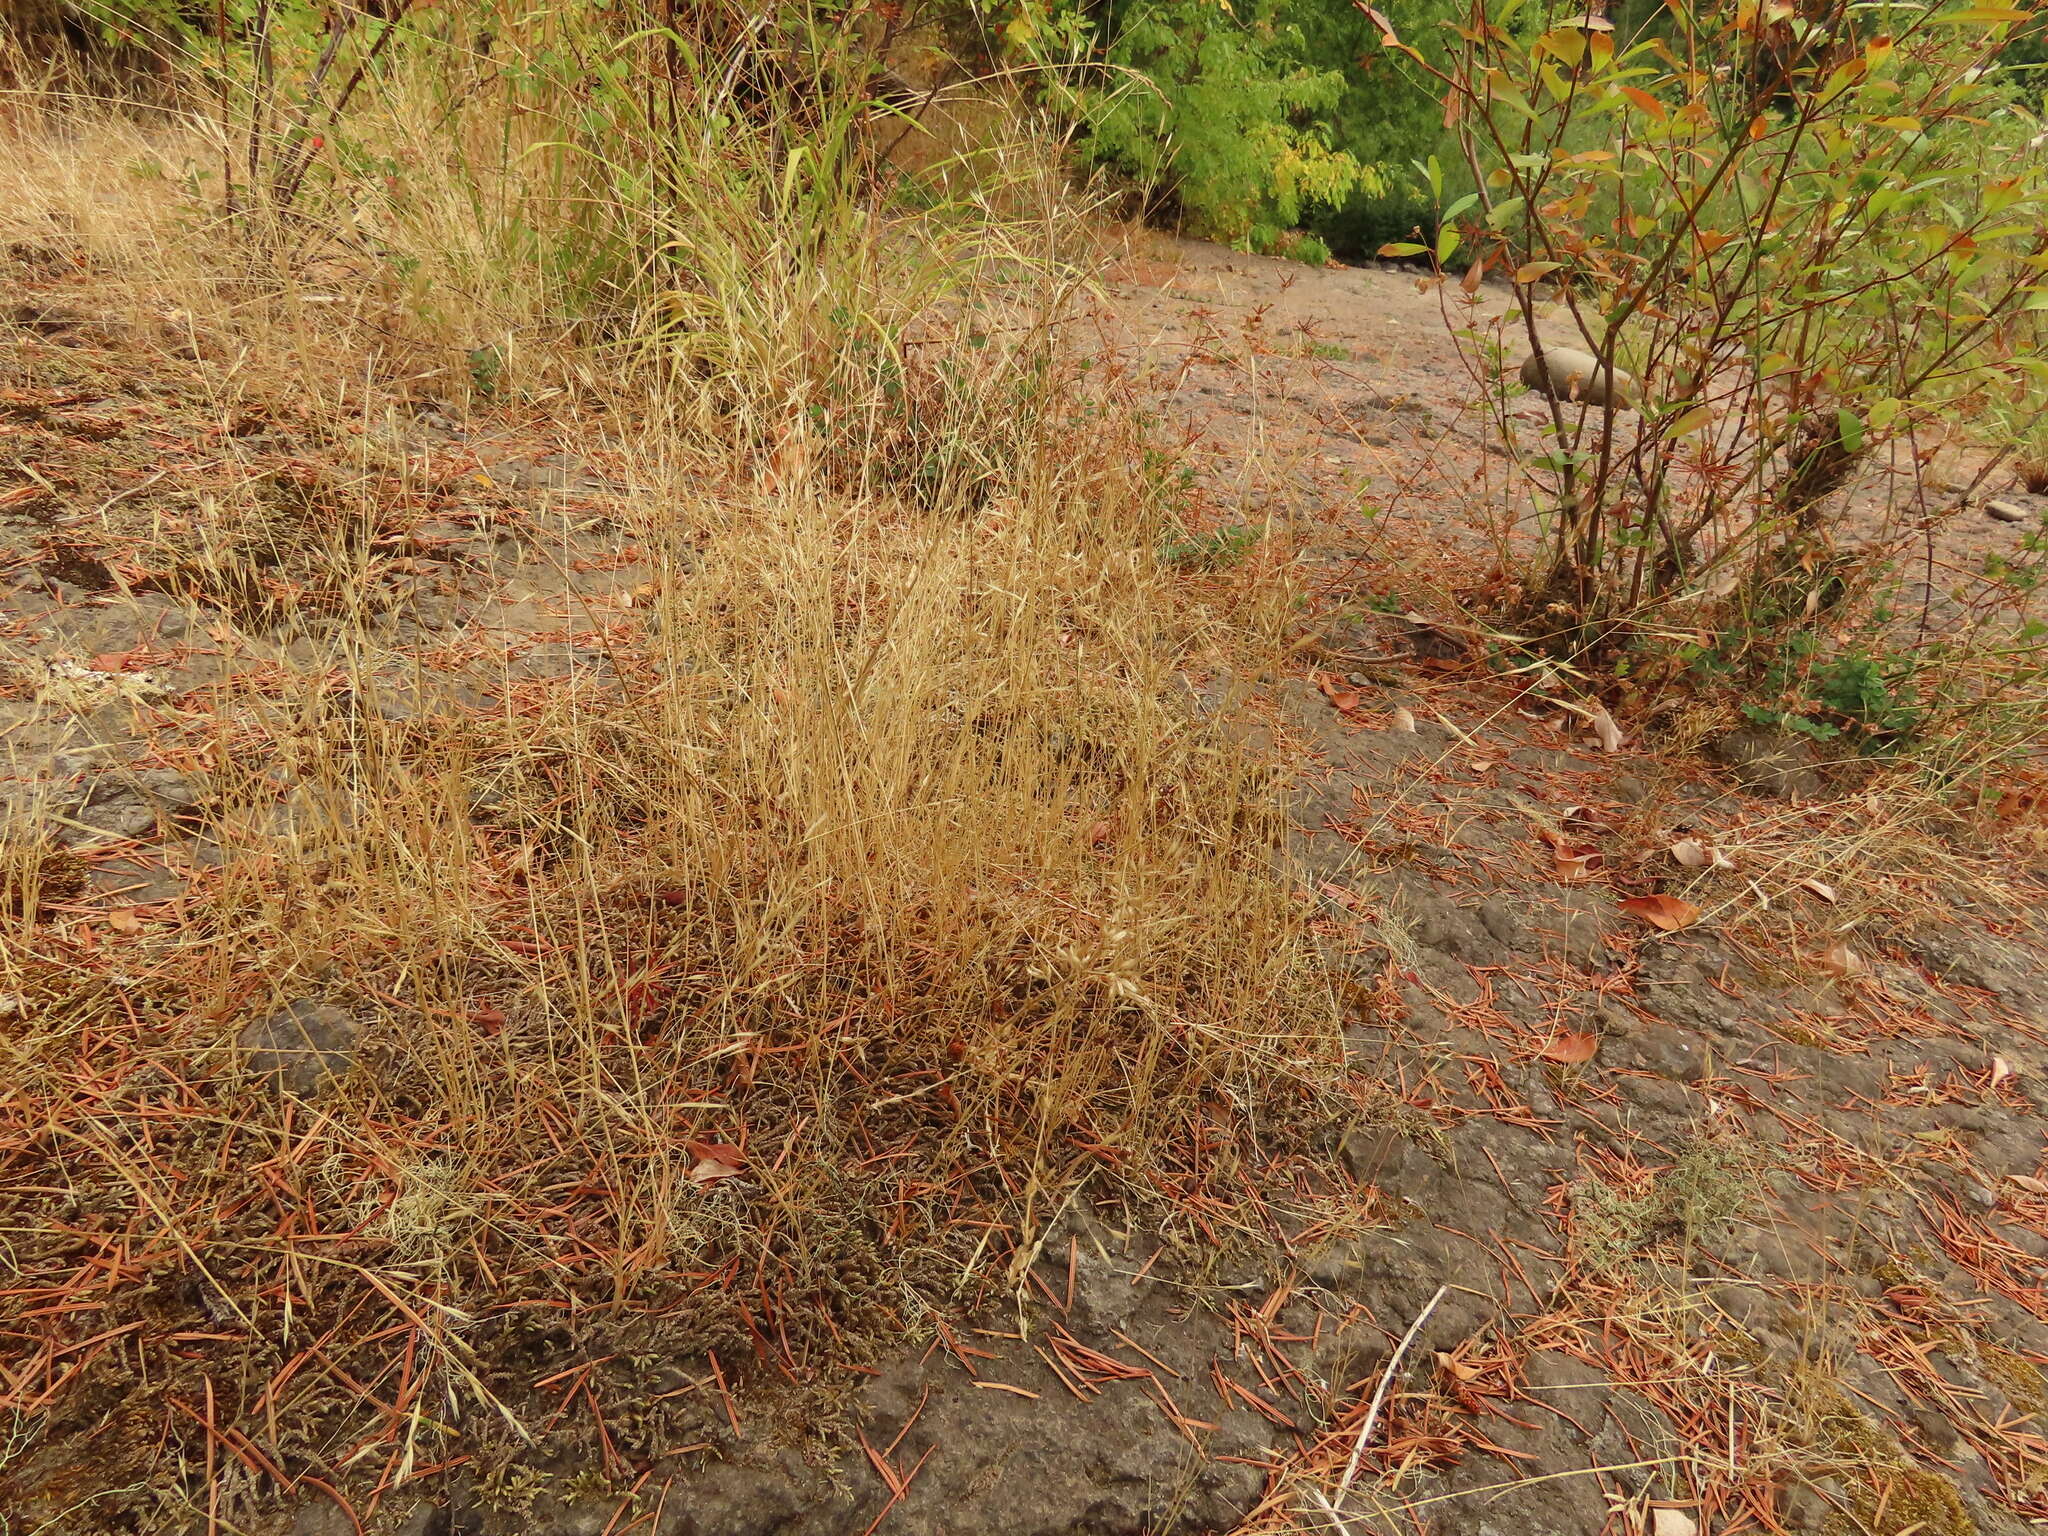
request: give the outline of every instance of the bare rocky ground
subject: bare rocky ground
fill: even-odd
[[[423,1458],[361,1500],[310,1477],[282,1479],[277,1531],[745,1536],[1000,1531],[1018,1536],[1314,1530],[1522,1533],[1818,1532],[1902,1536],[2017,1531],[2048,1518],[2048,1179],[2041,1113],[2048,1089],[2048,845],[2020,813],[1998,838],[1928,835],[1861,770],[1719,731],[1721,763],[1685,742],[1604,750],[1581,719],[1466,666],[1459,631],[1382,612],[1420,550],[1483,555],[1468,509],[1487,471],[1436,300],[1397,274],[1308,269],[1188,245],[1155,245],[1123,269],[1106,323],[1116,357],[1188,450],[1198,505],[1292,517],[1312,554],[1288,665],[1190,680],[1203,701],[1246,688],[1300,766],[1290,858],[1320,924],[1346,1011],[1360,1121],[1340,1150],[1358,1188],[1349,1219],[1218,1242],[1214,1264],[1191,1270],[1149,1233],[1075,1212],[1015,1302],[846,1382],[837,1430],[796,1444],[775,1431],[775,1392],[713,1396],[696,1361],[614,1361],[653,1403],[683,1397],[673,1441],[630,1440],[637,1484],[598,1495],[586,1443],[519,1485]],[[208,817],[261,800],[222,720],[246,703],[287,711],[278,659],[316,657],[321,612],[360,612],[411,671],[385,680],[394,708],[494,710],[528,690],[615,686],[653,574],[611,496],[631,467],[584,459],[540,422],[411,402],[383,428],[341,436],[283,402],[251,412],[226,358],[183,358],[104,323],[62,251],[14,252],[0,409],[0,753],[9,825],[54,836],[40,900],[81,953],[103,956],[139,925],[176,926],[210,879]],[[64,1317],[97,1280],[15,1273],[0,1370],[15,1415],[59,1414],[65,1460],[0,1466],[0,1509],[26,1531],[153,1530],[108,1471],[121,1394],[69,1381],[102,1347]],[[308,1049],[345,1071],[355,1052],[347,1021],[306,1016],[298,1042],[233,1019],[249,1052]],[[588,1351],[573,1319],[522,1356],[539,1405]],[[36,1139],[10,1132],[0,1169],[9,1208],[42,1199]],[[169,1308],[171,1339],[218,1338],[221,1319]],[[1956,522],[1957,561],[2009,531]],[[1663,932],[1655,896],[1690,902],[1699,919]],[[1673,848],[1722,851],[1733,868],[1686,868]]]
[[[1117,268],[1104,344],[1133,363],[1142,386],[1199,462],[1206,493],[1234,515],[1287,520],[1303,539],[1329,529],[1346,557],[1368,556],[1382,566],[1446,566],[1462,579],[1504,539],[1526,536],[1528,507],[1510,494],[1502,449],[1481,405],[1493,377],[1482,355],[1488,341],[1504,346],[1510,370],[1529,348],[1507,286],[1490,276],[1473,295],[1393,265],[1317,267],[1156,236],[1142,238]],[[1909,574],[1940,592],[1996,555],[2015,559],[2030,525],[1986,509],[1989,502],[2039,516],[2048,499],[2029,495],[2006,469],[1981,476],[1983,450],[1959,434],[1918,444],[1926,458],[1916,465],[1903,455],[1850,487],[1849,542],[1875,537],[1890,515],[1929,525],[1912,552],[1922,568]],[[1585,346],[1567,315],[1555,306],[1539,306],[1538,326],[1547,344]],[[1509,411],[1528,452],[1547,413],[1541,401],[1525,395]]]

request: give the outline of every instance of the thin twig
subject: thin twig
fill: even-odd
[[[1403,1336],[1384,1370],[1354,1445],[1344,1473],[1337,1488],[1337,1498],[1341,1499],[1352,1485],[1365,1448],[1377,1424],[1388,1393],[1406,1355],[1422,1327],[1448,1292],[1448,1285],[1441,1285],[1420,1311]]]

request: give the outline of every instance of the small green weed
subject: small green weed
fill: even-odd
[[[1188,535],[1169,541],[1161,548],[1161,559],[1177,570],[1211,572],[1229,569],[1239,564],[1263,535],[1260,529],[1245,525],[1229,525],[1206,534]]]
[[[1748,720],[1826,742],[1847,737],[1867,749],[1892,752],[1914,740],[1925,723],[1924,711],[1913,703],[1912,684],[1923,663],[1904,656],[1854,647],[1838,650],[1831,659],[1821,660],[1824,638],[1812,629],[1792,633],[1780,649],[1762,662],[1761,671],[1742,688],[1748,696],[1738,707]],[[1757,665],[1756,657],[1740,636],[1733,643],[1701,650],[1692,659],[1692,670],[1699,680],[1727,684]]]
[[[477,394],[487,399],[496,395],[504,372],[504,355],[498,347],[488,344],[470,351],[467,358],[471,383]]]
[[[1275,243],[1273,254],[1311,266],[1321,267],[1331,265],[1332,255],[1329,246],[1320,238],[1311,234],[1289,233]]]

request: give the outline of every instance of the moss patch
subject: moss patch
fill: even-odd
[[[1985,1377],[1998,1386],[2013,1406],[2038,1418],[2048,1417],[2048,1379],[2032,1361],[2014,1351],[2001,1346],[1987,1344],[1979,1348],[1979,1365]]]
[[[1895,1438],[1858,1408],[1837,1382],[1816,1372],[1794,1372],[1786,1381],[1787,1402],[1797,1416],[1800,1444],[1816,1464],[1823,1464],[1849,1486],[1850,1509],[1833,1515],[1822,1528],[1823,1536],[1974,1536],[1979,1529],[1955,1484],[1947,1477],[1913,1464]]]
[[[1901,1536],[1910,1531],[1913,1536],[1974,1536],[1978,1529],[1953,1482],[1941,1475],[1921,1468],[1901,1467],[1884,1470],[1872,1488],[1858,1488],[1853,1497],[1853,1530],[1860,1536]]]

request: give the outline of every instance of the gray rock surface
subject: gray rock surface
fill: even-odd
[[[351,1014],[338,1007],[303,999],[247,1025],[236,1038],[251,1071],[270,1077],[279,1089],[310,1097],[350,1072],[362,1026]]]

